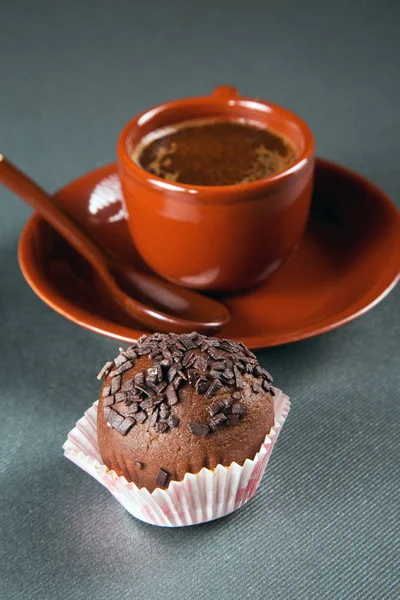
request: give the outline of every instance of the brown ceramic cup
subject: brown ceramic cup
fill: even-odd
[[[118,163],[123,193],[129,217],[129,228],[136,247],[148,265],[161,276],[185,287],[214,291],[238,291],[248,289],[261,283],[284,263],[299,244],[306,224],[311,199],[314,163],[314,142],[312,132],[304,121],[290,111],[271,103],[239,96],[235,88],[227,85],[215,89],[212,95],[169,102],[143,112],[127,124],[120,134],[117,147]],[[285,170],[274,175],[248,183],[223,186],[198,186],[167,181],[147,172],[131,159],[132,152],[143,137],[155,129],[193,118],[218,117],[250,120],[281,133],[291,141],[297,153],[297,160]]]

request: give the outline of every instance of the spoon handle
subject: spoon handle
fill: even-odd
[[[102,280],[109,281],[110,276],[108,268],[107,255],[94,238],[83,230],[76,220],[72,217],[59,205],[39,186],[29,177],[4,157],[0,153],[0,182],[7,187],[26,202],[40,214],[76,249],[78,253],[87,259],[90,264],[94,265]]]

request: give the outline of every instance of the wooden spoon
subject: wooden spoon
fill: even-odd
[[[230,315],[228,309],[219,302],[197,293],[151,275],[140,273],[130,266],[121,264],[88,233],[74,218],[37,184],[0,154],[0,181],[24,201],[34,208],[38,213],[74,247],[76,251],[90,263],[99,276],[102,286],[102,293],[106,293],[111,300],[137,321],[154,331],[183,333],[195,330],[206,333],[213,333],[229,321]],[[124,292],[120,285],[133,291],[136,299]]]

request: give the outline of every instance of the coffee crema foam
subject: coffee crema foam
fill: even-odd
[[[206,186],[218,186],[248,183],[283,171],[296,161],[297,157],[293,145],[281,134],[250,121],[232,120],[217,118],[203,118],[183,121],[173,125],[157,129],[144,137],[131,154],[132,160],[150,173],[167,181]]]

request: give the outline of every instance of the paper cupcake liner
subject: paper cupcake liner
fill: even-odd
[[[290,408],[289,397],[274,387],[276,393],[274,400],[275,417],[273,426],[253,460],[247,459],[242,467],[234,462],[228,467],[218,465],[216,469],[211,470],[204,468],[197,474],[187,473],[182,482],[172,481],[167,489],[157,489],[150,493],[147,489],[138,487],[105,466],[102,462],[97,440],[97,401],[90,407],[68,435],[68,439],[63,446],[65,456],[92,476],[109,490],[131,515],[152,525],[175,527],[199,524],[225,516],[243,506],[256,492],[273,448]]]

